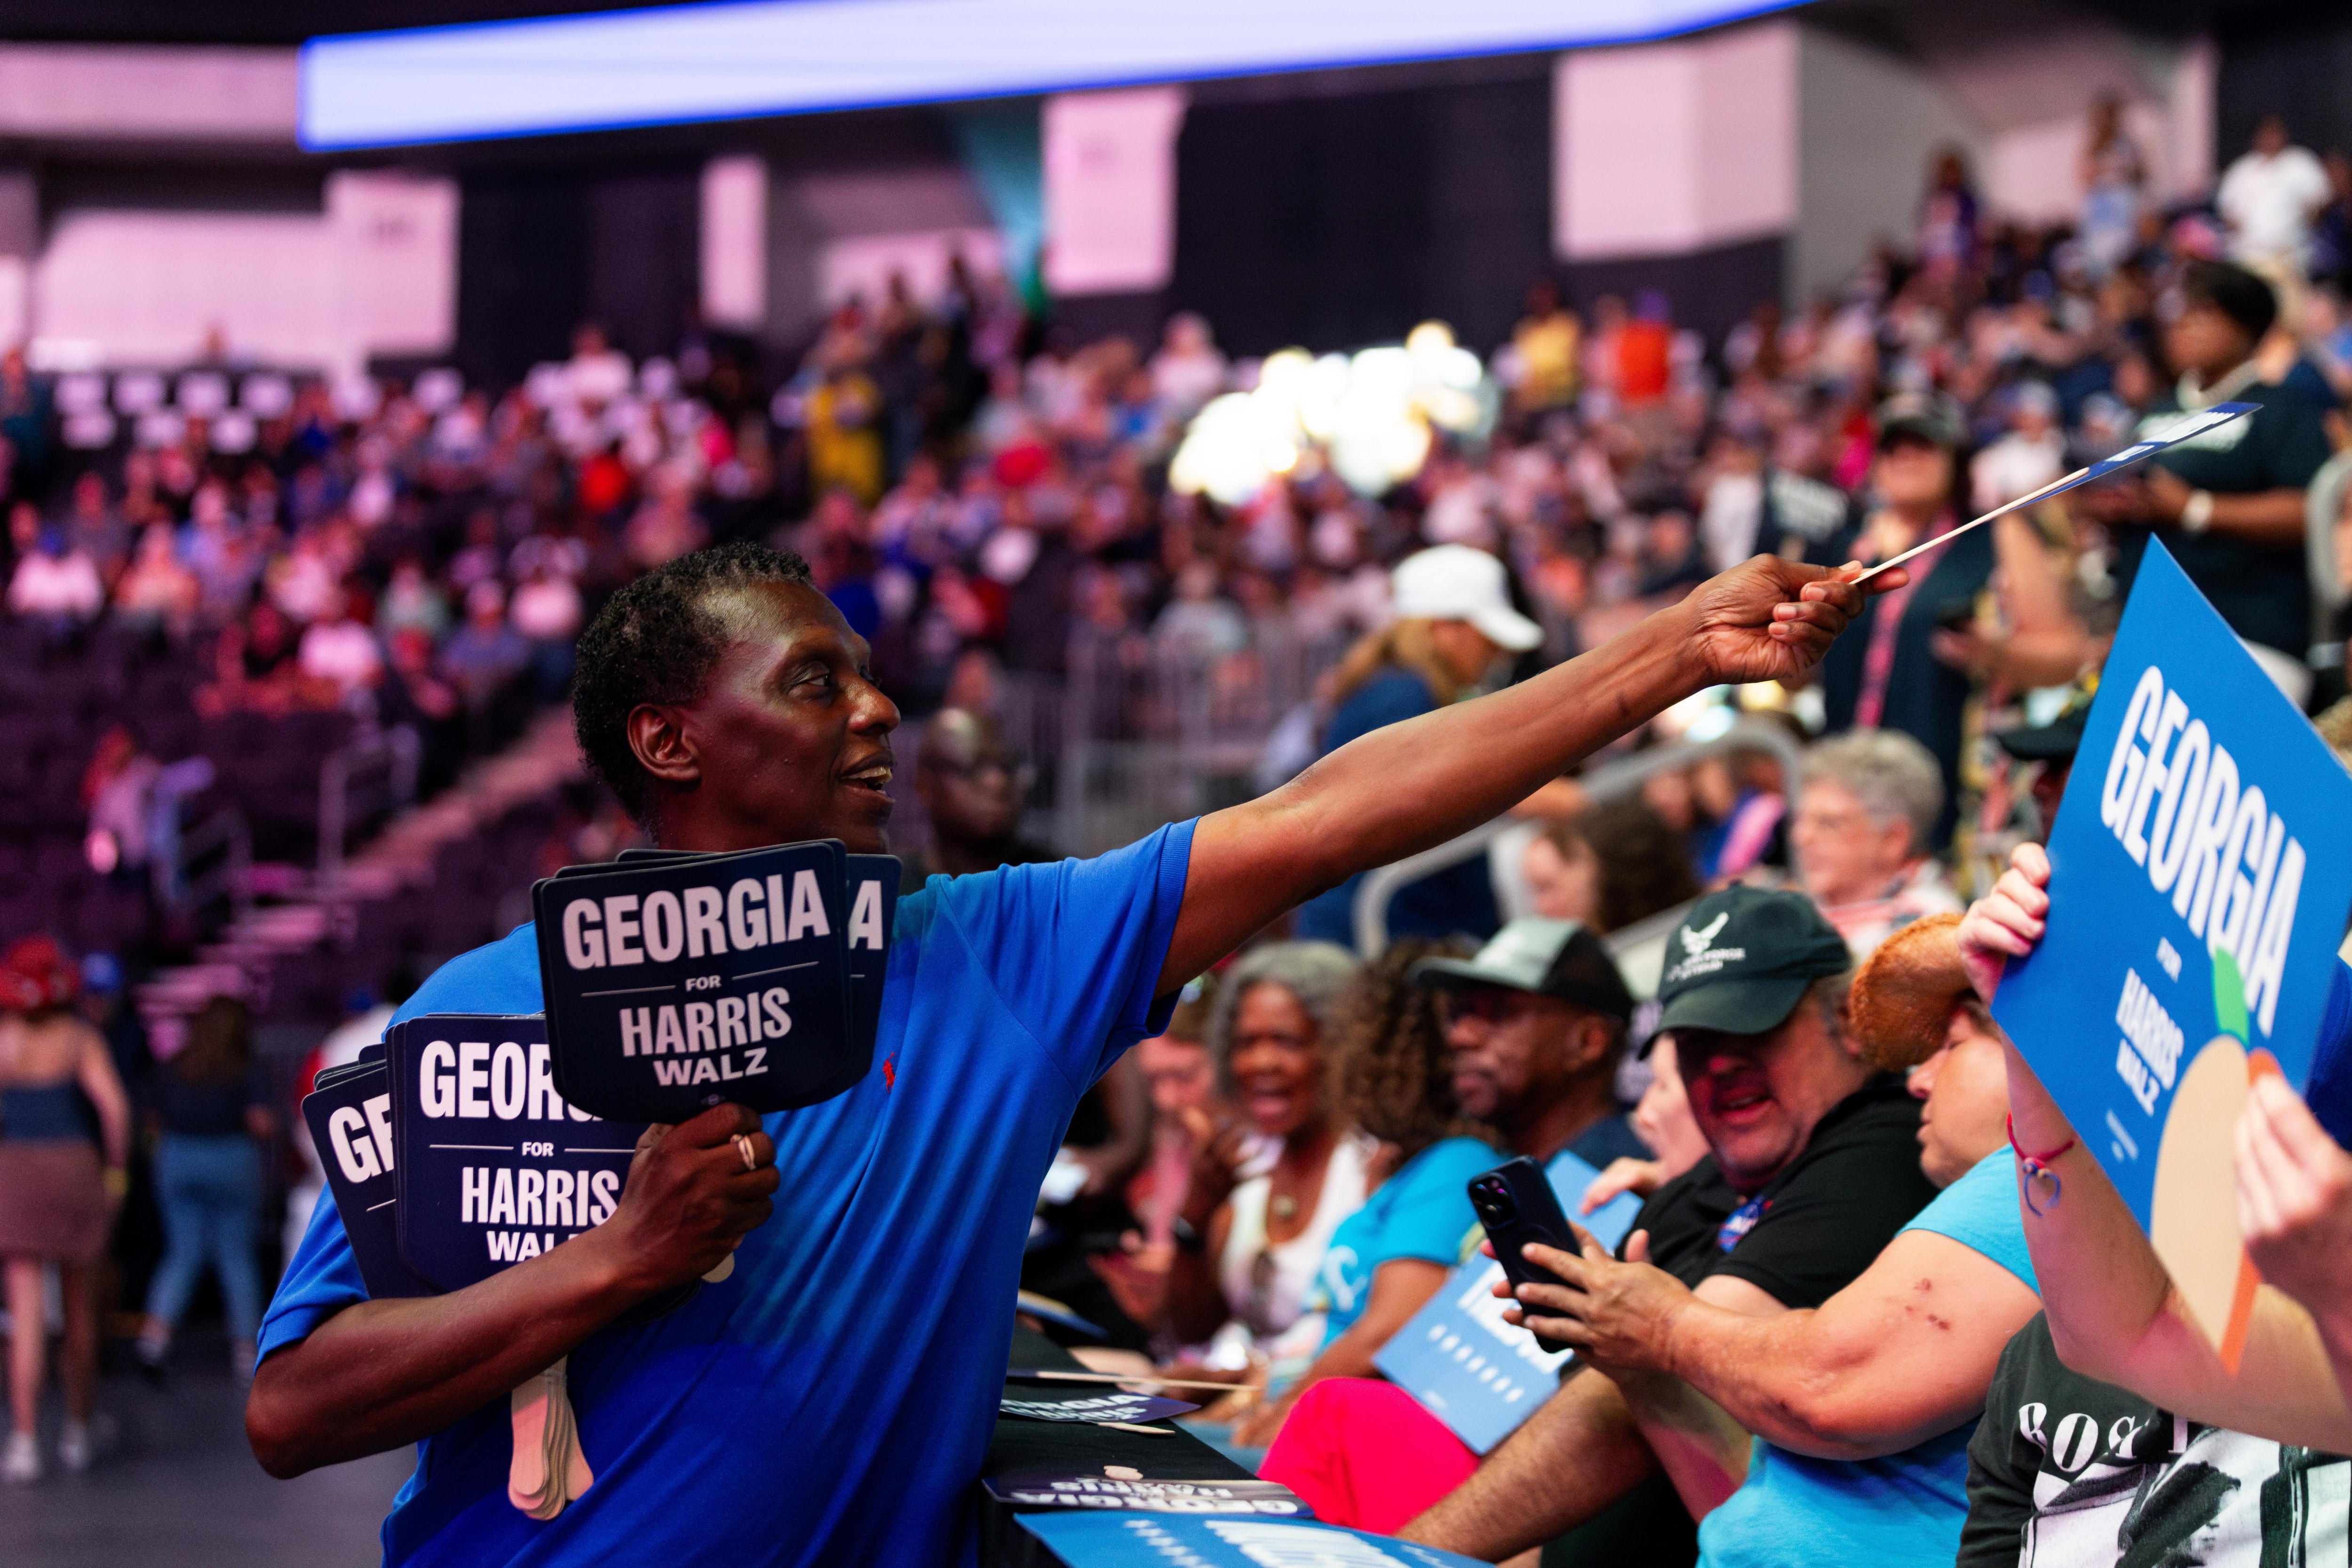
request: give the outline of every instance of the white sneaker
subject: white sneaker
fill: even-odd
[[[118,1430],[111,1416],[97,1412],[88,1424],[66,1421],[61,1433],[58,1447],[60,1463],[68,1472],[79,1474],[87,1470],[95,1459],[113,1450]]]
[[[23,1432],[12,1432],[7,1441],[4,1455],[0,1455],[0,1480],[11,1484],[28,1484],[41,1479],[43,1469],[35,1436]]]

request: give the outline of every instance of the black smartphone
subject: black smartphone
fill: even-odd
[[[1507,1279],[1516,1287],[1530,1282],[1562,1283],[1554,1272],[1524,1260],[1520,1249],[1532,1241],[1571,1252],[1578,1250],[1573,1230],[1542,1168],[1533,1160],[1522,1155],[1468,1182],[1469,1197]],[[1537,1334],[1537,1343],[1549,1354],[1570,1349],[1570,1345]]]

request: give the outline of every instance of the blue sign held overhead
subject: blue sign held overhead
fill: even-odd
[[[2181,571],[2161,543],[2151,541],[2123,616],[2050,843],[2052,910],[2047,935],[2032,956],[2009,967],[1992,1009],[2149,1235],[2202,1327],[2233,1358],[2255,1282],[2236,1236],[2230,1142],[2252,1073],[2276,1070],[2299,1089],[2307,1082],[2352,893],[2352,778]]]

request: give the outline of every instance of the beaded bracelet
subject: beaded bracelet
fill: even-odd
[[[2050,1203],[2053,1207],[2063,1196],[2063,1185],[2059,1176],[2051,1167],[2051,1164],[2074,1148],[2080,1139],[2071,1136],[2060,1145],[2041,1155],[2031,1154],[2017,1145],[2014,1135],[2013,1116],[2005,1116],[2005,1129],[2010,1145],[2021,1162],[2027,1181],[2021,1192],[2027,1208],[2038,1217],[2045,1211],[2033,1201],[2033,1181],[2046,1178],[2052,1183],[2053,1190]]]

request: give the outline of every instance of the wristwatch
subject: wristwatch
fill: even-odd
[[[2215,499],[2211,491],[2199,489],[2191,491],[2183,507],[2179,519],[2183,531],[2192,534],[2203,533],[2209,529],[2212,521]]]

